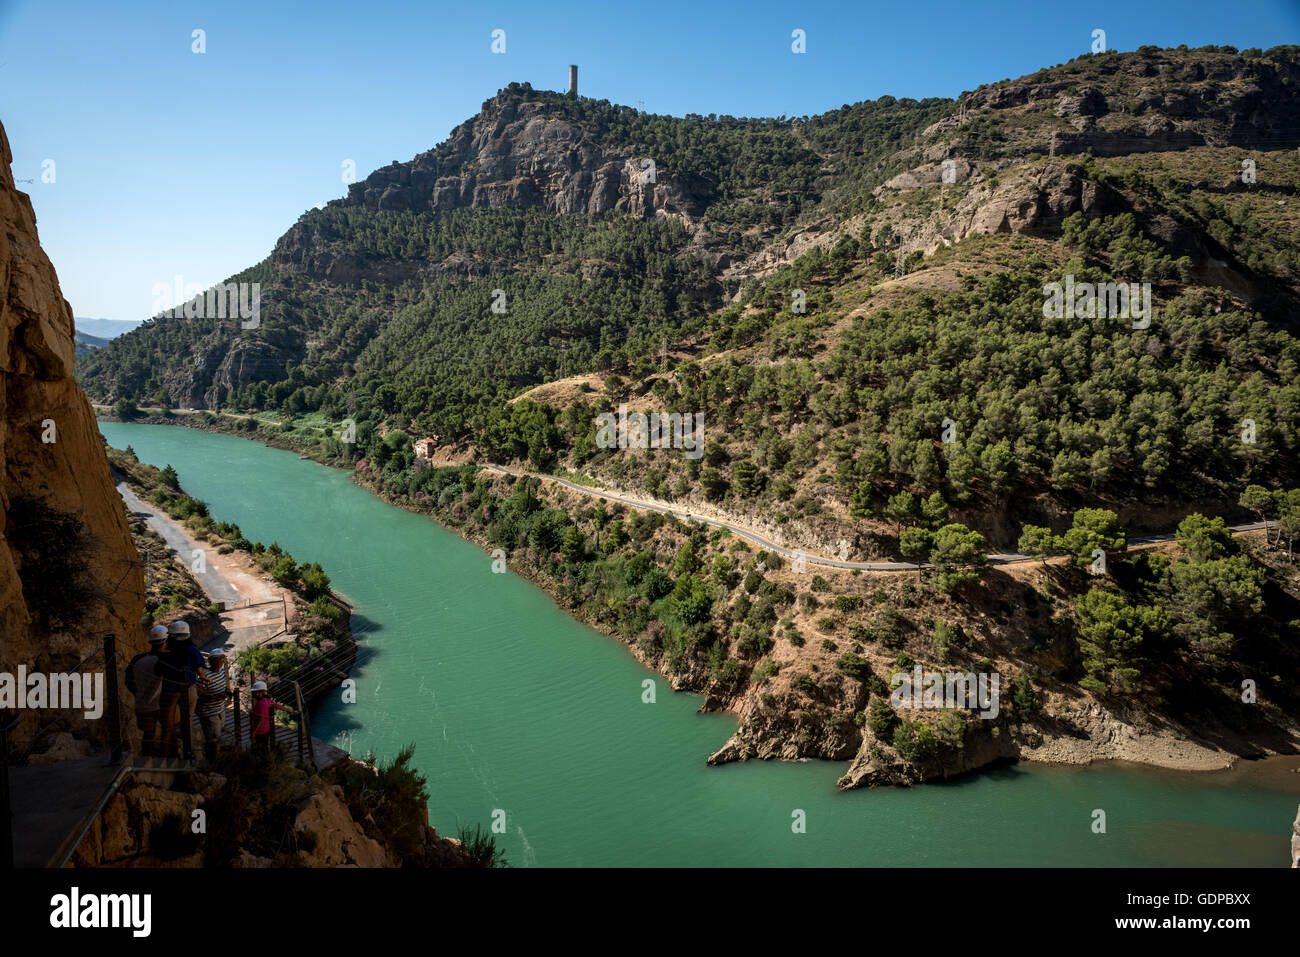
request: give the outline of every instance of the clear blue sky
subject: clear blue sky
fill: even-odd
[[[0,113],[14,152],[14,175],[33,199],[43,244],[58,270],[64,294],[80,316],[138,320],[150,312],[153,285],[180,276],[208,285],[262,259],[303,210],[346,193],[340,163],[354,159],[359,176],[432,147],[510,80],[563,90],[569,62],[579,64],[581,93],[668,114],[803,115],[882,95],[947,96],[1064,61],[1090,49],[1092,29],[1105,29],[1109,49],[1131,50],[1142,44],[1268,46],[1300,42],[1300,0],[1094,0],[1084,5],[1053,0],[858,0],[844,3],[688,2],[377,2],[37,2],[0,0]],[[807,53],[791,53],[791,31],[806,31]],[[491,32],[506,30],[506,54],[491,53]],[[206,30],[206,54],[191,53],[193,29]],[[55,183],[40,182],[44,159],[55,159]]]

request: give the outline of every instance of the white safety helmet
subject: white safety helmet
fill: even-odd
[[[190,634],[190,627],[187,621],[181,619],[172,622],[168,627],[169,634],[175,636],[183,636],[188,637]]]
[[[265,681],[260,681],[260,680],[253,683],[251,690],[254,692],[267,690],[267,685]]]
[[[168,628],[164,625],[159,624],[151,627],[149,633],[148,640],[150,644],[160,644],[166,641],[168,637]]]

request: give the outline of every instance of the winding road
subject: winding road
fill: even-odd
[[[201,586],[211,601],[226,603],[227,607],[232,607],[242,599],[239,591],[207,561],[201,562],[196,570],[193,560],[203,549],[187,536],[175,522],[151,505],[143,502],[130,488],[125,481],[118,479],[117,489],[130,511],[137,516],[144,519],[148,526],[162,537],[174,554],[175,559],[185,567]]]
[[[643,510],[658,512],[684,522],[695,521],[712,527],[726,529],[741,538],[765,549],[793,560],[801,559],[808,564],[841,569],[886,572],[914,571],[930,567],[930,563],[920,563],[888,561],[859,562],[833,559],[780,545],[751,528],[722,520],[622,495],[601,491],[555,476],[513,468],[493,463],[461,463],[430,459],[429,465],[435,467],[459,467],[465,464],[475,464],[480,468],[511,476],[536,478],[541,481],[554,483],[579,493]],[[990,565],[1005,565],[1039,560],[1034,556],[1018,553],[988,553],[985,558]],[[1175,540],[1177,534],[1173,531],[1128,539],[1127,546],[1132,548],[1159,544]],[[1233,535],[1269,528],[1270,522],[1255,522],[1228,526]],[[254,416],[223,412],[218,414],[238,418],[250,418]],[[175,408],[174,413],[180,415],[194,414],[189,410]]]
[[[930,567],[930,563],[920,563],[885,561],[863,562],[845,561],[811,554],[776,543],[750,528],[721,520],[621,495],[600,491],[554,476],[487,463],[478,467],[516,477],[528,477],[555,483],[573,491],[636,508],[665,514],[684,522],[694,521],[718,528],[723,528],[754,544],[793,560],[801,559],[808,564],[842,569],[887,572],[914,571]],[[1019,553],[990,553],[985,556],[989,564],[998,565],[1037,561],[1036,557]],[[1175,531],[1128,539],[1127,544],[1129,548],[1159,544],[1176,540]],[[1232,533],[1237,534],[1268,528],[1269,522],[1255,522],[1229,526]],[[431,461],[429,465],[439,467],[456,467],[462,463]]]
[[[116,471],[113,476],[120,494],[128,509],[162,537],[176,560],[198,583],[210,601],[224,605],[217,617],[221,626],[217,635],[201,648],[207,653],[221,646],[233,657],[245,648],[262,643],[283,633],[289,624],[285,619],[288,607],[283,589],[239,567],[238,563],[192,537],[185,527],[151,504],[140,499]],[[193,562],[200,552],[203,562]]]

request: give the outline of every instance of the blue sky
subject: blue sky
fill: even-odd
[[[33,199],[43,243],[76,315],[137,320],[150,312],[156,282],[212,283],[260,260],[306,208],[345,194],[341,163],[354,159],[358,175],[433,147],[508,81],[527,81],[539,88],[564,89],[568,63],[579,63],[581,93],[668,114],[802,115],[881,95],[946,96],[1067,60],[1090,49],[1093,29],[1105,29],[1108,48],[1219,44],[1266,47],[1300,41],[1300,0],[1167,0],[1067,3],[1056,0],[943,0],[829,3],[697,2],[360,3],[170,2],[75,3],[0,0],[0,114],[14,151],[14,176]],[[805,30],[807,53],[791,53],[791,31]],[[493,29],[506,31],[506,54],[491,53]],[[194,29],[205,30],[206,53],[192,53]],[[53,158],[55,182],[42,183],[42,162]]]

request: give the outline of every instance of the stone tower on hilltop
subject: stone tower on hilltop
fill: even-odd
[[[578,80],[578,65],[569,65],[569,84],[568,95],[572,97],[576,98],[578,94],[577,90]]]

